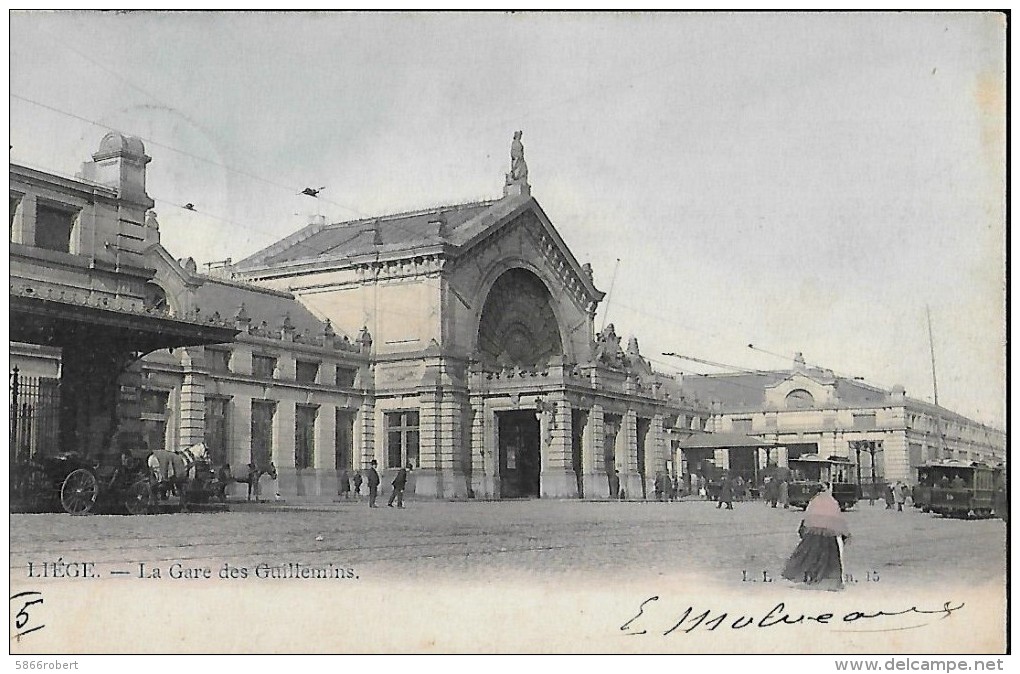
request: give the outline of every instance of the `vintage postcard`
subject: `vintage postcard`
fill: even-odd
[[[1006,12],[798,13],[15,12],[10,15],[9,652],[52,669],[81,654],[599,653],[820,654],[870,656],[875,669],[933,669],[954,653],[972,669],[1001,669],[1008,642],[1006,375]]]

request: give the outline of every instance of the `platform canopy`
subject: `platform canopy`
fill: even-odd
[[[10,298],[10,340],[59,347],[88,344],[99,350],[119,348],[140,352],[148,352],[162,348],[212,344],[232,341],[238,330],[220,324],[181,320],[167,315],[60,302],[12,294]]]

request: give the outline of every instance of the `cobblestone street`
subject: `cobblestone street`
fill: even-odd
[[[312,565],[333,564],[354,568],[362,578],[434,576],[442,573],[452,577],[579,574],[592,578],[618,579],[622,575],[696,576],[704,582],[726,585],[742,582],[744,571],[759,577],[764,570],[775,578],[796,542],[800,511],[773,509],[760,502],[737,503],[733,511],[720,510],[705,501],[608,503],[534,500],[509,502],[410,502],[405,511],[383,507],[371,511],[365,502],[318,506],[287,506],[271,511],[119,516],[16,515],[12,517],[11,562],[13,575],[25,574],[26,562],[63,559],[97,562],[102,569],[181,563],[187,566],[297,562]],[[970,521],[943,519],[910,508],[900,513],[864,503],[848,514],[853,538],[847,549],[849,571],[857,575],[877,572],[882,583],[898,586],[950,583],[979,584],[1005,580],[1005,526],[997,519]]]
[[[847,548],[848,570],[855,580],[843,593],[804,591],[778,576],[796,542],[801,512],[772,509],[762,502],[736,503],[734,511],[718,510],[712,502],[592,502],[535,500],[504,502],[411,501],[406,509],[368,508],[364,501],[321,506],[263,505],[260,510],[142,516],[13,515],[11,519],[11,591],[41,591],[47,600],[38,619],[79,629],[76,651],[105,652],[144,643],[146,652],[204,651],[209,652],[854,652],[989,652],[1004,648],[1005,527],[1000,520],[946,520],[911,509],[901,513],[863,504],[847,514],[854,537]],[[896,615],[850,631],[842,625],[796,624],[744,632],[732,631],[664,634],[686,607],[762,617],[780,602],[796,613],[925,609],[926,615]],[[93,579],[38,578],[44,563],[95,562]],[[288,569],[344,568],[342,579],[267,576],[269,568]],[[45,630],[22,647],[60,653],[68,646]],[[966,604],[966,614],[940,621],[943,603]],[[247,577],[222,580],[223,568],[248,569]],[[138,578],[140,565],[161,571],[160,580]],[[884,628],[896,642],[874,638]]]

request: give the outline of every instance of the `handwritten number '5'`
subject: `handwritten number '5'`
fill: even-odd
[[[643,609],[645,605],[653,601],[659,601],[659,596],[652,596],[644,601],[640,604],[638,613],[619,628],[622,631],[627,631],[631,628],[629,626],[636,620],[643,615]],[[642,635],[647,633],[647,630],[643,630],[639,632],[634,632],[630,635]]]
[[[28,591],[15,594],[10,597],[11,602],[17,599],[28,596],[36,595],[40,595],[40,598],[24,602],[15,617],[15,625],[19,630],[27,624],[30,618],[27,609],[32,605],[44,603],[41,592],[33,591]]]

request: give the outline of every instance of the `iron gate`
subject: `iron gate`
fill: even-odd
[[[23,376],[16,366],[10,374],[9,394],[10,414],[10,457],[12,465],[25,464],[59,452],[60,415],[60,381],[53,378]]]

